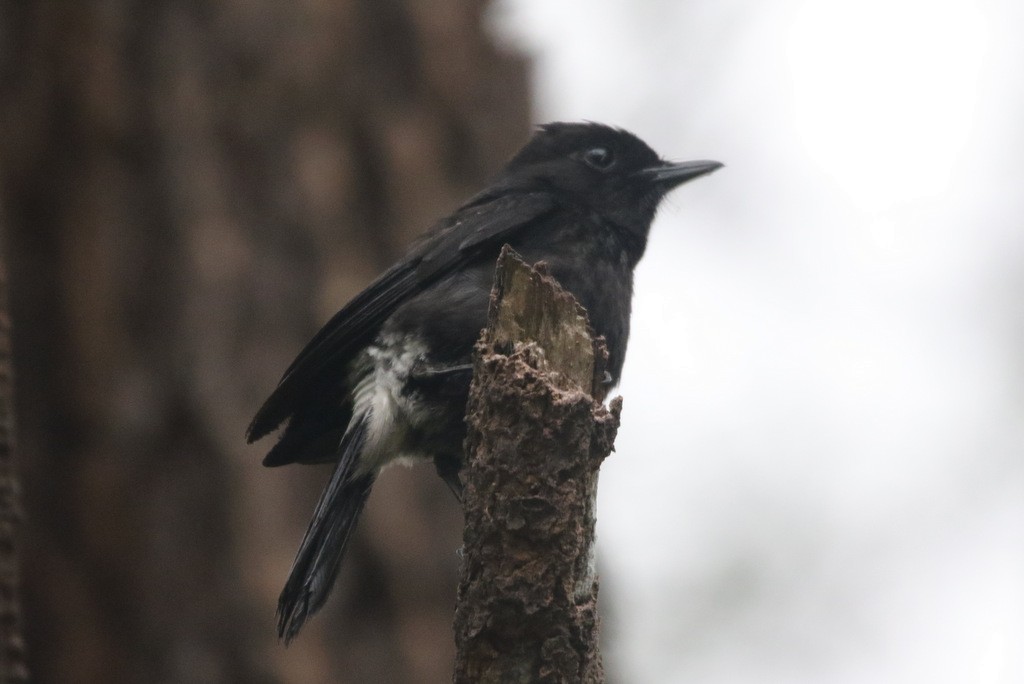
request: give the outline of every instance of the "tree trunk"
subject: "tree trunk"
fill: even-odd
[[[20,485],[15,461],[12,368],[10,340],[10,319],[8,313],[8,296],[4,224],[0,218],[0,684],[20,684],[28,681],[25,648],[22,632],[20,589],[20,568],[18,531],[21,520]]]
[[[484,4],[473,0],[303,0],[291,4],[271,0],[104,0],[100,2],[13,2],[0,4],[0,218],[8,229],[25,525],[24,611],[31,670],[37,682],[437,682],[449,680],[454,656],[449,629],[458,571],[459,507],[430,470],[387,472],[374,492],[330,603],[287,650],[276,641],[273,609],[326,471],[317,467],[264,470],[258,462],[269,445],[244,446],[244,427],[287,365],[321,323],[401,253],[407,241],[476,190],[525,139],[529,125],[524,62],[498,50],[483,28]]]

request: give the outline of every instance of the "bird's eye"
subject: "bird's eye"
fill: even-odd
[[[615,161],[613,153],[608,148],[600,147],[595,147],[587,150],[583,156],[583,160],[590,166],[599,170],[604,170],[610,168]]]

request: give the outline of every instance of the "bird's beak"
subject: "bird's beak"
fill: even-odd
[[[665,191],[669,190],[688,181],[715,171],[723,166],[721,162],[704,160],[676,163],[664,162],[656,166],[644,169],[640,173],[650,181]]]

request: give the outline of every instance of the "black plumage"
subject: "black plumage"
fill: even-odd
[[[379,469],[395,458],[405,456],[432,458],[440,474],[457,493],[465,427],[463,417],[470,379],[470,352],[485,323],[495,261],[502,245],[508,243],[529,262],[546,261],[552,274],[586,307],[594,330],[607,338],[611,383],[618,382],[628,339],[633,270],[644,252],[649,228],[660,200],[675,186],[721,167],[717,162],[668,163],[632,133],[594,123],[557,123],[545,125],[503,169],[493,183],[420,238],[402,261],[390,268],[336,314],[303,349],[254,418],[246,435],[251,443],[288,421],[280,439],[264,459],[264,464],[338,462],[305,535],[279,603],[279,633],[288,641],[323,603],[333,584],[346,544]]]

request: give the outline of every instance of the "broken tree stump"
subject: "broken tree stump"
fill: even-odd
[[[598,642],[597,577],[595,566],[595,508],[599,466],[612,449],[622,402],[618,398],[604,407],[606,351],[602,338],[594,338],[584,310],[547,272],[543,264],[530,268],[507,245],[499,258],[487,327],[475,349],[473,382],[467,407],[466,464],[462,471],[465,520],[463,565],[454,625],[457,649],[455,684],[499,682],[601,682],[604,678]]]

